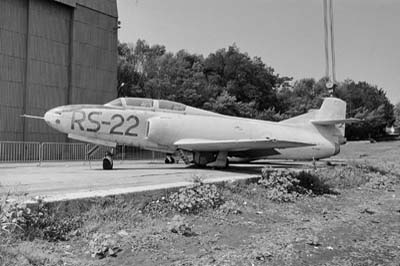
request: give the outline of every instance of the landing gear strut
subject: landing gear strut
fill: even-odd
[[[106,170],[112,170],[113,168],[113,153],[111,151],[107,151],[104,158],[103,159],[103,169]]]
[[[167,155],[165,159],[165,164],[171,164],[175,163],[175,158],[174,160],[173,156],[169,155]]]

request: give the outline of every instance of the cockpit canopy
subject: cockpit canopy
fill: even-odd
[[[105,104],[105,106],[113,107],[132,108],[143,108],[164,110],[169,111],[173,111],[184,112],[186,109],[186,105],[179,103],[171,101],[165,100],[156,100],[145,98],[133,98],[127,97],[125,98],[119,98]]]
[[[161,100],[145,98],[140,98],[124,97],[122,98],[118,98],[112,101],[105,104],[104,106],[115,108],[124,109],[133,109],[155,111],[162,112],[166,112],[186,114],[194,115],[213,116],[223,116],[223,115],[208,111],[188,106],[177,102],[165,100]]]
[[[142,98],[124,98],[125,102],[127,107],[136,107],[149,108],[153,108],[154,104],[154,102],[152,99]]]
[[[178,111],[182,111],[182,112],[186,110],[186,106],[180,103],[164,100],[158,100],[158,105],[159,109],[169,110]]]
[[[103,105],[106,105],[104,106],[117,107],[123,107],[123,105],[121,99],[122,98],[118,98],[114,100]]]

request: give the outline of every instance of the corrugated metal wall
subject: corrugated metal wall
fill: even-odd
[[[17,140],[22,139],[22,134],[23,125],[22,120],[18,118],[23,109],[24,77],[26,62],[26,53],[27,15],[26,17],[27,4],[27,0],[0,0],[0,88],[1,92],[0,97],[0,139]]]
[[[46,111],[55,106],[63,105],[67,103],[69,57],[70,27],[73,9],[64,5],[54,2],[46,0],[30,0],[29,25],[28,55],[27,96],[29,100],[26,105],[26,112],[35,115],[43,115]],[[66,137],[48,128],[43,121],[38,120],[26,119],[26,131],[30,133],[25,136],[25,141],[64,141]]]
[[[35,120],[24,120],[18,116],[24,113],[39,115],[43,115],[46,110],[59,105],[78,103],[103,103],[115,97],[117,62],[117,33],[116,0],[64,0],[60,1],[42,0],[0,0],[0,140],[51,141],[65,141],[66,137],[49,128],[43,121]],[[70,3],[66,5],[61,2]]]
[[[91,9],[78,4],[74,16],[74,33],[73,40],[74,66],[72,72],[73,88],[71,96],[71,101],[75,103],[103,103],[116,97],[117,53],[116,54],[117,41],[116,18],[97,12]]]

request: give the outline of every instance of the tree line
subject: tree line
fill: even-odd
[[[280,121],[306,112],[310,109],[315,109],[319,108],[324,97],[328,97],[330,93],[325,85],[327,78],[316,80],[312,78],[306,78],[295,81],[291,78],[277,74],[272,67],[265,64],[260,57],[251,57],[242,51],[235,45],[220,49],[206,57],[181,50],[175,53],[168,52],[163,45],[150,45],[145,41],[139,39],[136,44],[118,43],[118,97],[143,97],[172,100],[196,107],[228,115],[276,121]],[[344,82],[339,82],[333,96],[343,99],[347,102],[347,116],[362,119],[364,122],[346,126],[346,138],[351,139],[366,139],[372,137],[378,137],[384,134],[384,127],[392,125],[395,121],[395,115],[399,113],[400,107],[395,109],[388,99],[384,90],[364,81],[356,82],[347,78]]]

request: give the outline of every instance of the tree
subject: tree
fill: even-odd
[[[383,89],[379,89],[375,86],[371,85],[364,81],[357,83],[351,80],[347,80],[341,83],[340,83],[336,91],[336,96],[346,101],[347,103],[347,117],[354,117],[365,120],[361,123],[348,125],[346,128],[346,137],[349,139],[366,139],[372,137],[379,137],[383,135],[386,126],[391,126],[394,121],[393,106],[387,97]]]
[[[118,96],[131,96],[167,99],[180,102],[194,107],[198,107],[228,115],[278,121],[302,114],[312,109],[319,108],[324,97],[329,97],[330,93],[325,85],[328,79],[324,78],[317,81],[311,78],[300,79],[290,84],[291,78],[275,74],[273,68],[267,65],[258,57],[251,58],[247,53],[242,53],[235,44],[223,49],[218,50],[205,58],[201,55],[192,54],[184,50],[180,50],[176,53],[167,52],[164,45],[149,45],[145,40],[138,40],[135,45],[123,43],[118,43],[118,85],[125,83],[123,87],[119,86]],[[372,137],[381,135],[385,126],[391,126],[395,120],[392,106],[383,90],[364,82],[355,82],[350,80],[339,83],[334,96],[341,98],[347,102],[347,117],[362,118],[366,122],[347,126],[346,135],[348,139],[358,139]],[[398,126],[400,108],[400,104],[395,108]]]
[[[394,116],[395,120],[394,124],[396,127],[400,127],[400,102],[398,102],[394,107]]]
[[[280,103],[280,108],[281,112],[290,117],[296,116],[307,112],[311,109],[318,109],[322,102],[323,98],[329,96],[329,92],[325,85],[326,82],[326,78],[322,78],[317,82],[311,78],[307,78],[305,79],[301,79],[295,82],[292,87],[286,86],[278,91],[278,100]]]
[[[230,95],[235,97],[238,102],[247,103],[254,102],[254,108],[258,111],[262,111],[271,107],[277,107],[276,89],[280,86],[284,79],[279,78],[279,75],[274,74],[274,69],[265,65],[259,57],[250,58],[246,53],[241,53],[239,49],[234,44],[227,49],[221,49],[211,54],[205,59],[204,66],[204,72],[209,83],[224,88]]]

